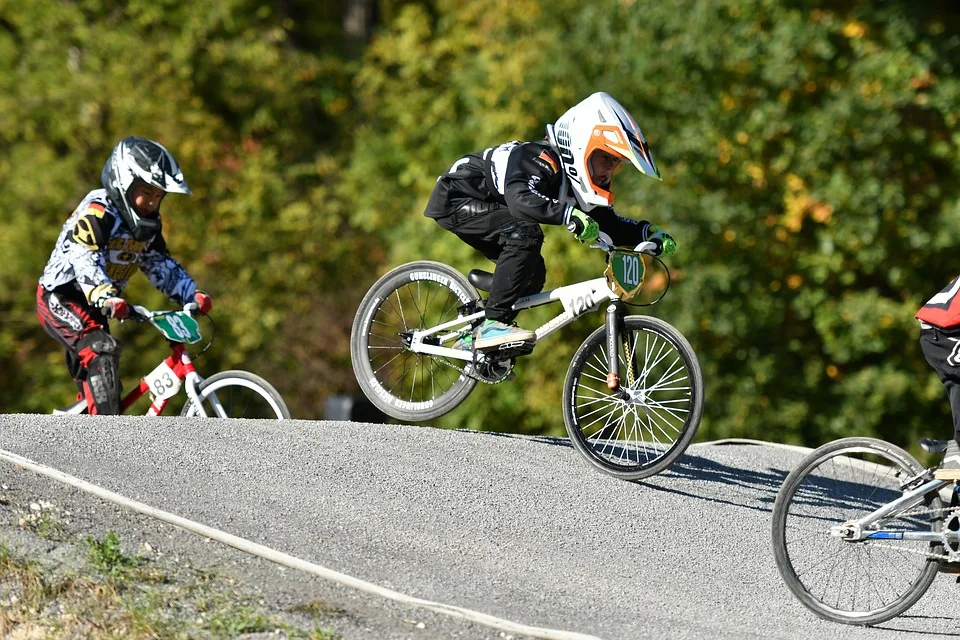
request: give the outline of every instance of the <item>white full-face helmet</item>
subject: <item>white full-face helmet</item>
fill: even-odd
[[[640,129],[630,114],[609,94],[598,91],[568,110],[555,123],[546,127],[548,140],[561,157],[564,170],[571,184],[580,209],[588,211],[598,206],[609,206],[613,205],[614,195],[609,184],[604,187],[595,183],[590,170],[590,156],[597,151],[604,151],[632,164],[643,174],[657,179],[661,179],[652,154]]]

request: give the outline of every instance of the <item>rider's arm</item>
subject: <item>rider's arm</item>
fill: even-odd
[[[542,145],[530,143],[520,145],[510,154],[504,178],[504,197],[511,212],[521,219],[529,219],[540,223],[560,225],[568,223],[565,217],[566,205],[558,200],[560,189],[563,183],[560,160],[552,150]]]
[[[196,285],[193,279],[182,265],[174,258],[170,254],[162,234],[158,233],[141,256],[140,268],[154,286],[178,304],[182,305],[193,301],[196,290]]]
[[[602,231],[609,235],[617,246],[632,246],[648,240],[651,223],[644,220],[635,220],[617,215],[611,207],[599,207],[590,211],[589,215],[594,218]]]
[[[119,290],[115,283],[108,277],[106,269],[106,253],[111,231],[115,223],[115,217],[99,202],[91,202],[77,219],[71,231],[67,234],[64,249],[66,256],[76,275],[76,281],[89,304],[99,307],[104,300],[119,296]]]

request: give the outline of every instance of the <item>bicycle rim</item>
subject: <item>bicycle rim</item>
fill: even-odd
[[[607,386],[608,361],[605,329],[599,329],[586,340],[574,357],[564,392],[564,414],[568,432],[575,447],[596,467],[606,473],[625,479],[640,479],[660,472],[681,455],[696,433],[702,413],[703,385],[699,364],[689,344],[675,328],[658,319],[628,316],[624,321],[618,356],[621,386],[631,396],[625,399],[619,391],[613,392]]]
[[[888,443],[866,438],[850,438],[822,447],[808,456],[786,480],[774,506],[773,531],[774,550],[778,568],[787,585],[803,604],[819,616],[836,622],[865,625],[881,623],[902,613],[921,597],[936,575],[939,563],[928,558],[927,553],[941,553],[942,546],[923,541],[886,539],[849,542],[831,534],[831,528],[859,519],[903,495],[902,481],[920,472],[922,468],[909,454]],[[941,508],[942,504],[938,494],[930,493],[919,503],[869,527],[886,531],[939,531],[942,519],[940,512],[916,513]]]
[[[279,394],[263,380],[252,374],[242,377],[238,375],[224,375],[218,374],[202,382],[197,393],[207,418],[290,419],[289,411]],[[201,415],[193,402],[189,402],[184,407],[182,415],[196,417]]]
[[[475,292],[462,276],[445,266],[431,263],[417,263],[399,268],[376,284],[360,306],[354,328],[353,344],[354,368],[359,382],[367,397],[385,413],[401,420],[416,421],[431,419],[447,413],[460,404],[474,388],[477,382],[461,373],[466,361],[448,359],[443,356],[412,352],[408,347],[413,331],[426,329],[457,319],[460,309]],[[454,339],[442,345],[434,338],[426,338],[436,345],[451,347]],[[458,285],[459,293],[450,287],[452,282]]]

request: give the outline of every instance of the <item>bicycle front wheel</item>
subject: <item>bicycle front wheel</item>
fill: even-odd
[[[683,453],[698,429],[703,410],[703,381],[699,363],[690,344],[674,327],[659,319],[643,316],[626,316],[622,326],[618,350],[621,389],[612,392],[607,385],[608,359],[605,327],[599,328],[585,340],[573,357],[564,384],[563,411],[566,430],[574,446],[590,464],[605,473],[627,480],[641,479],[661,472]]]
[[[409,345],[414,331],[427,329],[460,318],[463,305],[477,305],[480,295],[461,273],[447,266],[433,261],[420,261],[403,265],[389,272],[373,285],[360,304],[351,333],[351,358],[356,378],[366,397],[385,414],[404,421],[425,421],[444,415],[464,401],[478,381],[464,374],[465,361],[411,351]],[[438,337],[433,335],[431,345],[451,347],[453,340],[441,345]],[[468,326],[464,324],[450,327],[446,334]]]
[[[184,406],[180,416],[197,417],[229,418],[290,419],[290,412],[281,396],[272,385],[257,375],[243,371],[232,370],[218,373],[202,381],[198,388],[199,407],[196,401],[189,400]]]
[[[920,497],[917,504],[903,508],[880,521],[864,525],[864,533],[874,530],[881,531],[876,539],[849,541],[840,536],[844,528],[903,495],[902,482],[924,470],[914,458],[898,447],[880,440],[859,437],[842,439],[823,446],[810,453],[786,478],[774,504],[772,531],[773,547],[777,567],[787,586],[804,605],[820,617],[836,622],[861,625],[879,624],[903,613],[923,595],[937,574],[939,563],[929,555],[942,553],[942,544],[926,541],[897,539],[898,532],[939,532],[942,524],[942,502],[937,491]]]

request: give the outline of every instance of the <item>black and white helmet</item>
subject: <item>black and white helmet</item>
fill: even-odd
[[[191,194],[191,192],[175,159],[165,147],[154,141],[144,138],[132,136],[123,139],[115,146],[101,173],[101,184],[137,240],[146,240],[161,229],[160,217],[142,217],[138,215],[130,199],[131,190],[138,183],[148,184],[169,193]]]

